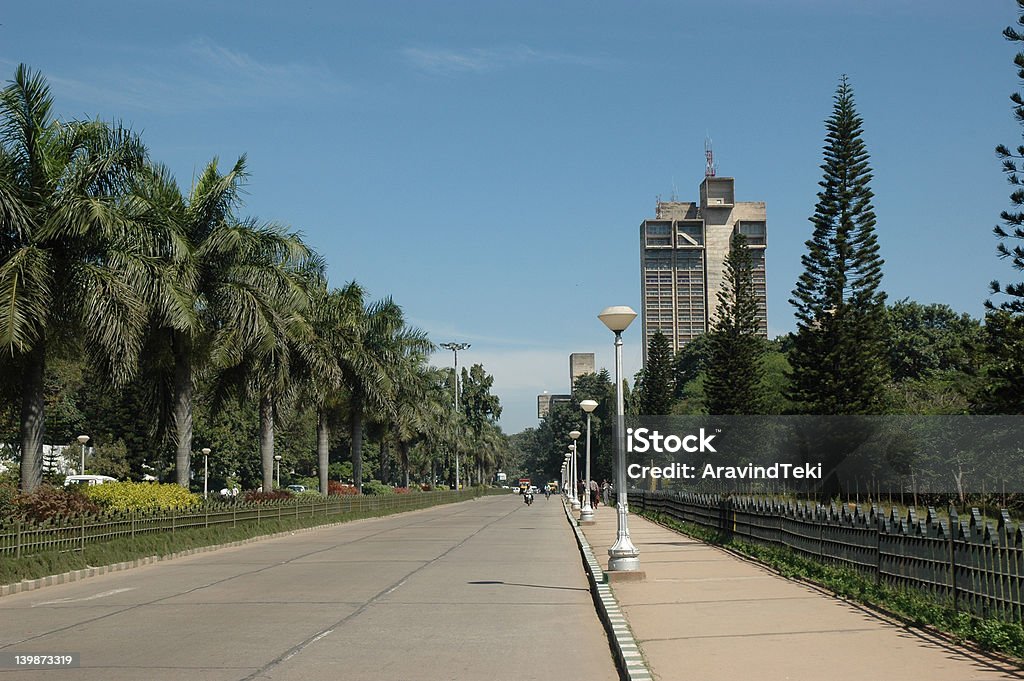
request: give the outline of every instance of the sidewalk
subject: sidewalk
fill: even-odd
[[[799,583],[782,578],[769,570],[630,514],[629,519],[630,538],[640,551],[641,569],[647,574],[644,582],[613,582],[612,590],[654,677],[663,681],[805,680],[856,681],[908,678],[936,681],[987,681],[995,679],[1024,679],[1024,672],[983,658],[968,657],[953,645],[891,623],[867,611]],[[596,524],[581,528],[602,567],[607,567],[607,550],[616,538],[616,510],[600,506],[595,513]]]

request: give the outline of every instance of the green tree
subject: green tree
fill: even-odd
[[[813,218],[814,231],[802,259],[803,270],[790,302],[796,307],[797,331],[790,360],[793,367],[791,397],[801,412],[816,414],[870,414],[883,412],[889,371],[885,349],[885,294],[880,289],[883,262],[876,239],[869,156],[862,138],[862,118],[856,113],[852,89],[844,75],[835,95],[832,115],[826,122],[827,134],[824,150],[823,177]]]
[[[675,377],[673,367],[673,357],[669,339],[659,330],[652,335],[648,345],[646,362],[636,386],[636,396],[639,401],[639,412],[648,415],[665,415],[671,413],[675,395]]]
[[[924,305],[904,298],[888,307],[886,318],[889,342],[887,347],[893,380],[898,381],[927,377],[936,373],[949,371],[972,373],[978,368],[980,360],[980,348],[984,341],[984,333],[981,323],[966,313],[957,313],[947,305],[941,304]]]
[[[580,410],[581,430],[585,437],[586,416],[579,406],[583,400],[592,399],[599,404],[591,416],[591,478],[597,480],[612,480],[615,451],[614,426],[615,422],[615,399],[614,382],[606,368],[596,373],[583,375],[576,379],[573,392],[573,405]],[[581,452],[585,453],[586,442],[581,440]]]
[[[255,261],[255,271],[273,274],[261,277],[252,290],[233,292],[237,295],[259,297],[258,316],[248,327],[221,327],[212,342],[215,349],[211,362],[215,369],[215,405],[230,397],[258,401],[260,453],[263,490],[274,489],[274,429],[298,394],[299,367],[317,364],[317,357],[312,350],[313,332],[308,317],[311,297],[323,286],[323,259],[306,246],[298,236],[277,225],[263,225],[249,219],[243,227],[244,232],[280,244],[268,249],[255,249],[246,255]]]
[[[986,316],[985,332],[987,355],[987,365],[984,373],[986,379],[973,400],[973,409],[979,413],[990,414],[1024,414],[1024,317],[1005,310],[996,310]]]
[[[487,463],[485,453],[487,449],[480,446],[489,427],[495,426],[502,412],[499,398],[491,392],[495,379],[484,370],[484,366],[478,363],[468,368],[463,367],[461,374],[459,408],[469,433],[471,456],[466,457],[467,473],[471,473],[474,463],[479,484],[485,476],[484,468]],[[471,479],[471,475],[467,474],[467,479]]]
[[[1018,173],[1024,171],[1024,145],[1017,146],[1015,154],[1006,146],[1001,144],[996,147],[996,153],[1003,163],[1003,170],[1013,190],[1010,196],[1014,209],[1001,212],[1002,225],[997,225],[993,231],[999,241],[997,251],[999,258],[1009,260],[1014,268],[1019,271],[1024,270],[1024,248],[1019,244],[1009,248],[1006,242],[1012,239],[1024,240],[1024,192],[1024,181]],[[1003,286],[996,280],[991,282],[991,293],[1004,294],[1010,298],[1000,303],[998,308],[1016,314],[1024,313],[1024,283],[1016,283]],[[1024,125],[1024,99],[1020,92],[1015,92],[1010,95],[1015,120]],[[1004,38],[1015,43],[1024,43],[1024,34],[1009,26],[1003,32]],[[1024,80],[1024,52],[1018,52],[1014,60],[1019,79]],[[1017,24],[1024,27],[1024,0],[1017,0],[1019,14]],[[991,301],[986,301],[986,306],[991,309],[997,308]]]
[[[84,337],[84,351],[112,382],[124,382],[133,375],[143,336],[147,303],[156,291],[147,262],[154,248],[146,232],[134,228],[123,213],[124,192],[133,173],[142,166],[146,154],[140,140],[129,131],[97,121],[58,121],[52,115],[53,99],[43,77],[20,64],[11,83],[0,94],[0,297],[5,301],[0,316],[0,379],[21,385],[20,442],[22,491],[30,491],[40,483],[45,416],[45,371],[49,350],[67,337]]]
[[[730,251],[726,256],[722,286],[718,294],[718,314],[711,327],[709,360],[705,388],[709,413],[719,415],[763,414],[767,399],[764,386],[764,343],[759,334],[758,305],[752,276],[753,262],[744,235],[737,233],[732,238]]]
[[[448,414],[448,395],[444,390],[441,373],[445,371],[426,366],[423,355],[413,355],[407,365],[403,378],[398,384],[395,399],[395,416],[392,427],[395,440],[397,444],[402,472],[403,486],[409,487],[410,480],[411,451],[418,443],[426,441],[432,431],[437,430]]]
[[[363,478],[363,460],[362,451],[367,410],[373,410],[380,414],[394,414],[395,383],[399,375],[399,368],[403,357],[411,353],[429,353],[434,346],[422,331],[407,326],[401,308],[389,298],[370,305],[366,303],[364,290],[354,281],[341,290],[346,310],[345,318],[347,342],[337,358],[343,382],[348,391],[351,458],[356,486],[361,485]]]

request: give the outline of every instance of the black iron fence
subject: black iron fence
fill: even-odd
[[[229,527],[295,518],[321,518],[328,522],[353,517],[391,513],[424,508],[465,500],[489,493],[508,491],[476,488],[471,490],[430,492],[373,496],[369,495],[345,495],[322,497],[318,499],[295,499],[256,503],[212,503],[192,510],[144,513],[136,512],[112,513],[37,524],[14,522],[0,524],[0,557],[17,557],[48,551],[81,550],[86,544],[156,533],[172,533],[193,528]]]
[[[955,608],[979,615],[1020,623],[1024,614],[1024,534],[1019,523],[1014,525],[1005,509],[996,522],[984,519],[979,510],[973,508],[969,518],[960,518],[952,508],[944,517],[930,507],[922,520],[911,508],[903,518],[895,510],[885,513],[876,506],[844,505],[840,506],[752,497],[630,491],[629,500],[632,509],[653,512],[720,532],[725,536],[752,543],[787,548],[800,555],[826,563],[848,567],[886,584],[926,591],[951,603]]]

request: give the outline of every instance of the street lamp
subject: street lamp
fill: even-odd
[[[565,473],[565,483],[563,486],[563,492],[567,500],[571,505],[572,495],[571,473],[570,458],[571,455],[567,452],[565,455],[563,462],[563,469]]]
[[[591,460],[590,451],[591,429],[591,413],[595,410],[598,405],[596,401],[588,399],[580,402],[580,406],[587,415],[587,429],[585,474],[586,486],[586,497],[582,508],[580,520],[581,524],[594,522],[594,511],[591,499],[590,489],[591,481],[591,470],[590,466]]]
[[[574,509],[580,508],[584,501],[579,499],[578,488],[579,472],[578,468],[577,447],[577,441],[581,435],[580,430],[575,430],[570,431],[569,435],[573,442],[571,446],[574,462],[574,485],[577,490],[577,498],[578,504],[574,505]]]
[[[206,447],[201,450],[204,456],[204,492],[203,494],[205,500],[208,495],[208,457],[211,451],[211,448]]]
[[[622,334],[636,317],[636,312],[627,306],[612,306],[603,310],[597,317],[615,334],[615,345],[616,437],[617,462],[616,481],[618,526],[617,531],[617,540],[609,550],[608,571],[638,571],[640,566],[638,549],[632,543],[629,534],[627,518],[628,508],[627,502],[623,422],[624,418],[624,399],[622,391]]]
[[[458,385],[459,381],[458,366],[458,352],[469,348],[472,345],[468,343],[456,343],[442,343],[439,347],[453,351],[454,355],[455,395],[455,408],[456,416],[458,413],[458,400],[459,392]],[[460,488],[460,477],[458,453],[458,444],[456,439],[453,444],[455,463],[455,488],[457,492]]]
[[[572,477],[571,486],[572,491],[571,504],[572,510],[579,510],[581,506],[578,494],[578,469],[576,459],[576,449],[574,444],[568,445],[570,460],[570,468]]]
[[[86,443],[89,441],[90,437],[89,435],[81,435],[77,437],[77,439],[81,446],[80,467],[79,474],[84,474],[85,468],[85,451]]]
[[[282,457],[281,455],[275,455],[274,458],[276,466],[276,479],[277,487],[280,488],[280,464]]]

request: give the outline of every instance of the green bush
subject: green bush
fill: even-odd
[[[201,495],[191,493],[182,487],[175,484],[165,484],[122,482],[112,482],[85,488],[83,492],[86,497],[107,509],[115,511],[156,511],[185,510],[199,506],[202,502]]]
[[[20,515],[17,502],[18,492],[18,487],[17,482],[9,482],[5,480],[0,480],[0,526],[6,521],[16,518]]]
[[[294,494],[294,498],[301,501],[321,501],[326,498],[326,497],[314,489]]]
[[[380,495],[395,494],[395,489],[377,480],[371,480],[363,485],[363,490],[364,494],[373,495]]]

